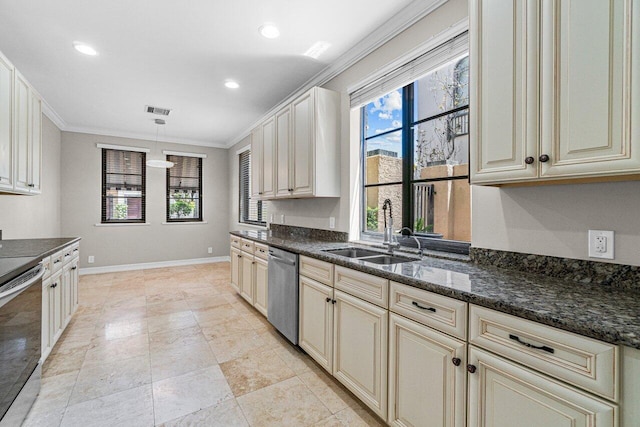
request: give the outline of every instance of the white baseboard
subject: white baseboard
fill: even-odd
[[[164,261],[147,263],[129,264],[109,266],[81,268],[78,275],[96,274],[127,271],[158,268],[180,266],[211,263],[222,262],[230,262],[230,256],[222,256],[220,257],[215,257],[191,259]]]

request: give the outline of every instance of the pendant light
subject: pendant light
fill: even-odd
[[[160,159],[151,159],[146,161],[146,165],[149,167],[158,168],[162,168],[167,169],[173,167],[174,163],[166,160]],[[157,148],[158,138],[159,129],[160,125],[165,125],[166,121],[162,119],[155,119],[156,127],[156,135],[155,148]]]

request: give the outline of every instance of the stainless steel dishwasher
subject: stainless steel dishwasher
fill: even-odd
[[[298,255],[294,253],[288,252],[280,249],[269,247],[268,276],[268,321],[289,340],[296,345],[298,344],[298,299],[299,295],[298,282]]]

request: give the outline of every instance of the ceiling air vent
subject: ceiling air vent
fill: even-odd
[[[146,112],[159,115],[168,116],[171,111],[171,109],[157,107],[151,106],[146,106]]]

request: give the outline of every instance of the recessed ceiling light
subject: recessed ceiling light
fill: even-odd
[[[259,27],[259,31],[262,36],[266,38],[272,39],[277,38],[280,34],[279,29],[272,23],[266,23]]]
[[[231,80],[228,80],[224,82],[226,87],[231,89],[235,89],[239,88],[239,84],[235,81]]]
[[[319,41],[315,43],[302,55],[316,59],[318,59],[331,45],[332,44],[325,41]]]
[[[95,56],[97,55],[97,51],[92,47],[86,44],[81,42],[75,41],[73,44],[74,48],[81,53],[91,56]]]

